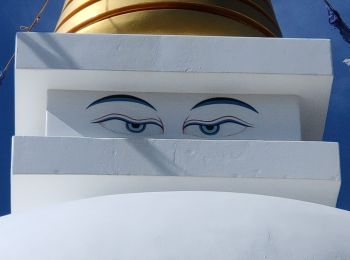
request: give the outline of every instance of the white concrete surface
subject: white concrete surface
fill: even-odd
[[[19,33],[17,37],[16,56],[16,135],[45,135],[45,117],[47,94],[47,89],[146,92],[233,94],[262,94],[295,95],[300,97],[302,134],[304,140],[321,140],[325,121],[332,81],[332,70],[329,40],[283,39],[219,37],[120,35],[86,35],[31,33]]]
[[[107,138],[126,137],[177,138],[219,139],[238,140],[280,140],[301,141],[301,135],[299,101],[296,96],[264,95],[221,95],[168,93],[130,92],[73,91],[49,90],[48,95],[46,130],[47,136],[74,136]],[[91,107],[86,108],[98,99],[122,94],[142,99],[152,105],[154,109],[139,103],[116,100],[97,104]],[[126,122],[120,119],[119,116],[126,116],[130,122],[157,120],[164,128],[146,123],[144,131],[135,133],[128,130]],[[212,135],[207,135],[200,130],[204,122],[215,122],[218,132]],[[221,98],[230,99],[233,103],[225,104],[226,101],[218,99],[209,105],[192,109],[202,101],[207,101],[213,98]],[[108,122],[98,123],[93,123],[98,118],[107,118]],[[191,121],[195,121],[200,124],[182,127]],[[240,125],[239,121],[247,125]],[[227,119],[235,121],[226,122]]]
[[[0,258],[8,260],[66,260],[87,259],[91,260],[138,259],[191,259],[266,260],[304,260],[308,259],[327,260],[350,259],[350,213],[345,211],[315,204],[278,198],[243,194],[207,192],[161,193],[130,194],[96,198],[63,204],[38,211],[0,218]]]
[[[88,138],[46,137],[25,137],[15,136],[13,144],[13,162],[12,169],[14,174],[81,174],[104,175],[165,176],[221,177],[271,178],[333,180],[340,180],[338,143],[322,142],[251,141],[219,140],[171,139],[121,138],[110,139]]]
[[[263,194],[302,200],[335,206],[340,186],[340,171],[338,147],[337,143],[312,142],[240,141],[226,140],[160,139],[124,138],[108,139],[53,137],[21,137],[15,136],[13,140],[12,175],[12,204],[14,210],[26,209],[69,200],[120,193],[151,191],[197,190],[228,191]]]

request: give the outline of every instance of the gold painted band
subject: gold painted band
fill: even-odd
[[[71,3],[75,0],[70,0],[66,2],[62,10],[62,13]]]
[[[179,2],[164,2],[160,3],[146,4],[141,4],[114,9],[101,14],[87,20],[77,25],[68,31],[70,33],[74,33],[80,30],[93,24],[112,17],[124,14],[135,12],[148,10],[171,9],[191,10],[194,11],[204,12],[221,16],[237,21],[242,22],[251,26],[261,32],[266,36],[273,37],[279,37],[277,35],[264,26],[249,17],[237,12],[232,10],[228,10],[224,8],[208,6],[197,4],[183,3],[179,4]]]
[[[91,0],[84,3],[78,7],[66,16],[57,26],[55,30],[57,31],[60,27],[72,17],[76,14],[83,10],[84,9],[97,2],[102,1],[100,0]],[[71,0],[70,4],[71,2],[74,0]],[[64,9],[62,12],[63,13]]]
[[[57,25],[56,30],[56,31],[60,29],[63,25],[65,23],[72,17],[84,9],[96,3],[96,2],[100,2],[102,0],[91,0],[86,2],[79,6],[71,12]],[[275,19],[269,14],[260,6],[251,0],[237,0],[255,9],[262,14],[273,23],[276,23]],[[70,0],[64,8],[62,12],[63,14],[63,12],[69,4],[73,2],[73,0]],[[151,5],[152,3],[143,3],[143,5]],[[178,2],[179,5],[186,4],[184,3]],[[198,5],[200,4],[194,3],[188,3],[191,4]],[[153,3],[155,4],[162,4],[160,3]]]

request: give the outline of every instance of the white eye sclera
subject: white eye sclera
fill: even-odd
[[[135,119],[121,114],[117,114],[113,113],[96,119],[91,122],[94,123],[99,124],[106,129],[117,134],[135,134],[144,136],[153,135],[158,135],[163,134],[164,130],[163,124],[160,119],[151,118],[143,119]]]
[[[236,117],[230,116],[225,116],[209,121],[190,119],[192,120],[186,120],[184,124],[183,129],[184,134],[189,135],[205,138],[206,137],[221,137],[230,136],[238,134],[242,132],[248,128],[253,127],[253,125],[240,119]]]

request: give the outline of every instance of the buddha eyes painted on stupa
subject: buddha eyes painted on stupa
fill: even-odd
[[[226,137],[240,134],[248,128],[254,127],[254,124],[242,119],[232,106],[236,106],[250,110],[258,115],[258,111],[252,106],[240,100],[232,98],[222,97],[217,97],[204,100],[196,104],[191,110],[187,118],[183,124],[183,134],[195,136],[204,138],[210,136]],[[223,106],[231,106],[231,111],[229,114],[229,110],[222,110]],[[222,111],[222,115],[220,116],[220,112],[215,114],[213,113],[216,111]],[[211,114],[214,114],[212,117]]]
[[[47,119],[47,136],[76,136],[106,138],[127,137],[180,138],[219,139],[232,139],[243,140],[262,139],[273,140],[277,132],[280,140],[287,140],[300,139],[300,131],[299,108],[297,97],[291,96],[265,95],[220,95],[200,93],[176,93],[144,92],[134,93],[130,92],[82,91],[50,90],[48,94]],[[282,102],[284,109],[279,109]]]
[[[89,109],[96,106],[107,103],[116,104],[124,103],[125,107],[117,110],[111,109],[110,113],[105,114],[92,120],[91,123],[98,124],[102,127],[116,134],[137,134],[145,136],[159,135],[164,133],[164,126],[162,121],[157,115],[157,110],[151,104],[144,100],[135,96],[127,95],[111,95],[99,99],[90,104],[86,109]],[[132,107],[136,105],[137,109],[143,109],[150,110],[148,118],[144,116],[142,117],[138,116],[137,113],[131,112],[129,107]]]
[[[238,99],[223,97],[216,97],[203,100],[193,106],[189,112],[187,117],[182,123],[182,134],[187,135],[205,138],[212,137],[221,137],[232,136],[241,133],[247,129],[255,126],[251,123],[241,119],[234,109],[222,110],[222,106],[236,106],[258,113],[256,109],[250,105]],[[145,100],[135,96],[127,95],[110,95],[96,100],[89,105],[87,109],[103,104],[110,103],[118,106],[120,103],[123,107],[98,117],[90,122],[94,124],[98,124],[102,127],[116,134],[131,134],[144,136],[163,135],[165,130],[163,121],[158,115],[158,111],[155,107]],[[138,110],[144,109],[149,111],[147,117],[137,115],[131,107],[136,106]],[[215,110],[223,111],[215,114]]]

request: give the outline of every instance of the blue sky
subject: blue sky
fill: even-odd
[[[340,143],[342,170],[342,186],[338,202],[338,208],[350,210],[350,101],[350,70],[342,61],[346,58],[350,58],[350,45],[344,42],[337,30],[332,28],[328,23],[328,15],[322,0],[273,0],[276,12],[284,37],[291,38],[328,38],[332,40],[333,62],[335,75],[324,137],[324,141],[335,141]],[[0,87],[0,216],[9,213],[10,207],[10,177],[11,137],[14,132],[14,106],[13,102],[14,94],[14,85],[13,70],[11,69],[6,79]],[[0,24],[1,28],[0,45],[0,67],[4,65],[14,50],[15,34],[21,25],[29,25],[42,4],[45,0],[2,0],[0,8]],[[59,16],[63,0],[51,0],[40,22],[34,31],[52,31]],[[350,0],[330,0],[342,15],[345,21],[350,25],[350,4]]]

